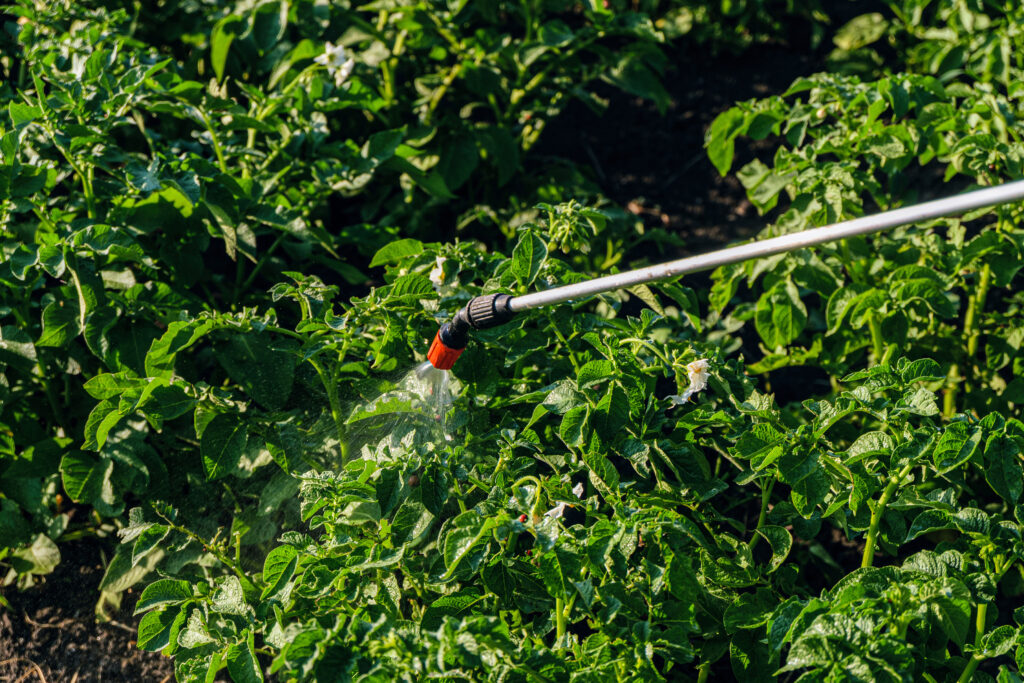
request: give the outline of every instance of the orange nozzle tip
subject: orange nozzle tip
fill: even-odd
[[[439,331],[435,336],[428,352],[427,357],[429,361],[435,368],[443,370],[450,370],[464,349],[454,349],[445,345],[441,339]]]

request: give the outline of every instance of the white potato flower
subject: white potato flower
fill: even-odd
[[[444,273],[443,266],[447,259],[437,255],[434,268],[430,271],[429,278],[435,289],[439,290],[444,284]]]
[[[344,83],[351,74],[355,65],[355,60],[351,58],[346,59],[346,52],[343,46],[327,42],[325,46],[325,52],[314,59],[315,62],[324,66],[328,72],[335,80],[335,84],[339,87]]]
[[[688,364],[686,367],[689,383],[687,389],[680,395],[672,395],[667,397],[671,402],[673,406],[681,405],[689,401],[690,397],[694,394],[706,388],[708,379],[708,372],[709,364],[706,359],[699,359]]]

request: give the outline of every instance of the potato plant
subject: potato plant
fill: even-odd
[[[128,496],[173,498],[184,484],[167,450],[155,449],[144,436],[188,411],[193,401],[145,366],[149,348],[180,318],[208,317],[210,329],[251,325],[251,306],[266,303],[266,290],[296,268],[351,287],[366,285],[369,257],[402,227],[407,236],[459,215],[488,216],[504,231],[523,198],[557,198],[568,186],[553,187],[544,163],[520,176],[545,122],[598,79],[617,81],[637,94],[665,100],[657,78],[662,38],[646,15],[596,8],[578,17],[559,4],[535,8],[497,3],[448,8],[426,4],[370,10],[298,0],[220,5],[214,3],[122,6],[119,2],[16,3],[5,13],[0,158],[0,309],[2,429],[0,547],[6,582],[30,583],[59,562],[58,539],[97,532],[109,536]],[[514,17],[529,39],[504,42],[498,27]],[[164,405],[154,422],[143,426],[137,410],[150,399]],[[249,355],[272,352],[258,340],[256,350],[232,345],[236,368]],[[102,373],[115,375],[114,385],[96,378]],[[134,386],[130,402],[118,389]],[[473,176],[482,189],[462,186]]]
[[[4,18],[0,136],[0,550],[4,584],[32,585],[59,563],[61,541],[93,535],[118,541],[97,596],[100,617],[137,588],[138,647],[173,657],[178,681],[479,680],[1019,681],[1024,660],[1024,446],[1020,207],[1007,206],[718,270],[707,291],[670,281],[526,314],[474,336],[449,377],[422,365],[429,338],[475,294],[532,292],[627,266],[638,231],[566,162],[536,156],[538,137],[573,97],[600,109],[599,81],[666,107],[664,41],[687,40],[733,48],[783,32],[783,24],[810,15],[820,37],[824,18],[816,5],[789,2],[379,3],[357,6],[308,0],[216,3],[21,2]],[[1016,8],[1007,3],[906,1],[850,22],[835,34],[834,72],[798,79],[786,93],[736,104],[707,131],[708,160],[727,174],[745,137],[774,143],[774,154],[748,162],[737,173],[772,236],[1020,176],[1020,90],[1013,85]],[[473,230],[458,241],[438,224]]]
[[[1018,626],[997,605],[1020,590],[1021,529],[1015,512],[1024,487],[1020,458],[1024,425],[995,413],[944,420],[934,389],[947,375],[937,361],[896,357],[843,377],[844,392],[785,412],[743,376],[741,365],[699,339],[687,289],[667,285],[635,293],[663,312],[621,316],[614,298],[603,315],[568,305],[550,316],[524,317],[480,335],[454,369],[463,386],[447,418],[447,433],[393,418],[411,408],[393,400],[367,408],[360,396],[337,396],[349,414],[324,430],[325,417],[305,414],[283,385],[239,378],[245,412],[215,416],[199,439],[198,455],[211,479],[226,478],[239,495],[258,498],[264,519],[274,511],[293,528],[271,539],[238,520],[251,506],[238,507],[234,521],[163,503],[133,510],[120,555],[135,564],[159,548],[192,549],[194,564],[182,567],[177,552],[153,565],[168,577],[150,584],[140,597],[140,645],[175,655],[179,679],[202,680],[225,667],[234,680],[256,680],[263,660],[283,680],[319,679],[340,668],[349,677],[370,680],[482,677],[484,671],[518,680],[703,677],[724,663],[735,676],[769,680],[773,672],[804,671],[811,679],[897,672],[953,681],[1018,648]],[[316,309],[291,285],[277,291],[296,298],[302,319],[292,331],[269,323],[259,332],[284,341],[296,376],[354,378],[337,386],[390,388],[355,378],[374,375],[372,366],[409,366],[416,356],[417,324],[432,328],[484,281],[484,290],[524,291],[538,281],[560,282],[578,277],[549,254],[546,234],[527,229],[509,258],[403,240],[378,253],[390,284],[340,310],[317,288]],[[848,573],[825,543],[831,530],[862,540],[856,569]],[[370,419],[388,427],[357,454],[345,451],[346,431]],[[680,401],[698,358],[711,369],[708,387]],[[273,474],[261,492],[250,488],[259,450]],[[444,282],[461,285],[439,298],[427,277],[441,258]],[[182,340],[178,354],[192,354],[196,332],[167,331],[164,337]],[[283,402],[270,414],[259,397],[260,387]],[[181,327],[215,335],[209,322],[196,321]],[[186,375],[173,381],[196,392]],[[181,423],[191,435],[198,418]]]

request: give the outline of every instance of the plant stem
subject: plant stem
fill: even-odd
[[[570,362],[578,375],[578,373],[580,368],[575,357],[575,355],[572,351],[565,336],[561,332],[556,325],[552,324],[551,328],[560,342],[561,342],[565,349]]]
[[[324,387],[327,394],[332,417],[335,423],[338,438],[342,461],[347,460],[348,448],[345,433],[345,429],[337,391],[337,384],[333,378],[329,377],[322,365],[315,358],[310,358],[308,361],[314,368]]]
[[[761,537],[756,531],[760,529],[764,526],[768,510],[768,505],[775,481],[774,479],[769,479],[767,483],[762,486],[762,495],[760,511],[756,527],[748,546],[752,550],[756,547]]]
[[[881,323],[878,317],[877,313],[871,313],[868,318],[869,326],[874,357],[874,364],[880,364],[885,352],[885,346],[881,328]]]
[[[698,666],[698,674],[697,683],[707,683],[710,673],[710,664],[706,662],[703,663]]]
[[[162,519],[168,527],[190,538],[198,543],[224,565],[230,569],[242,580],[243,584],[251,584],[251,581],[239,564],[234,561],[218,548],[214,541],[208,541],[191,530],[184,526],[177,524],[168,517],[159,509],[154,507],[153,509],[156,515]]]
[[[943,392],[943,417],[949,419],[953,417],[956,411],[956,403],[957,387],[960,380],[958,364],[953,363],[950,368],[946,380],[946,386]]]
[[[958,683],[969,683],[972,679],[975,671],[983,659],[977,655],[972,655],[968,661],[961,675],[958,680]]]
[[[878,531],[885,509],[896,490],[902,481],[910,472],[913,466],[912,462],[906,464],[895,476],[891,477],[876,506],[872,511],[861,567],[872,567]]]
[[[963,334],[966,341],[966,351],[965,374],[973,374],[974,358],[977,351],[980,335],[978,328],[978,317],[984,310],[985,302],[991,282],[991,266],[986,262],[982,268],[976,290],[969,300],[964,320],[964,330]]]
[[[556,614],[556,648],[561,643],[565,636],[566,630],[566,623],[565,606],[563,598],[558,597],[556,600],[555,610]]]
[[[982,603],[978,605],[977,610],[975,626],[976,630],[974,643],[976,648],[980,648],[981,646],[983,637],[986,630],[986,623],[988,603]]]
[[[213,148],[218,161],[218,165],[222,173],[229,174],[219,137],[206,112],[201,109],[197,110],[200,114],[210,136]]]

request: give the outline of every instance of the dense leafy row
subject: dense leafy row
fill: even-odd
[[[600,107],[591,85],[602,79],[664,106],[662,41],[683,36],[733,46],[783,29],[780,16],[821,14],[793,2],[563,3],[375,3],[357,9],[309,1],[111,7],[116,3],[19,4],[4,59],[0,235],[0,558],[11,584],[53,570],[63,538],[116,532],[121,542],[105,576],[100,611],[141,581],[139,646],[174,656],[179,680],[296,680],[711,680],[1018,680],[1024,661],[1024,577],[1021,275],[1024,241],[1013,206],[719,270],[707,295],[672,282],[608,295],[478,333],[449,377],[418,365],[436,328],[477,292],[525,292],[576,280],[613,265],[635,238],[615,212],[573,202],[598,198],[581,176],[530,154],[543,128],[574,96]],[[727,173],[744,137],[776,142],[774,157],[750,161],[738,174],[773,235],[1020,175],[1019,89],[1013,87],[1016,8],[1000,2],[907,0],[839,29],[834,73],[800,79],[784,94],[739,104],[720,116],[707,134],[710,161]],[[796,402],[779,405],[766,385],[784,385],[787,365],[801,372]],[[433,225],[497,227],[457,244]]]

